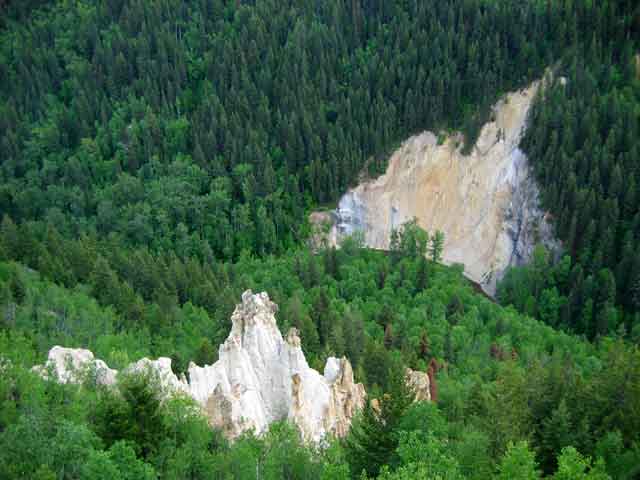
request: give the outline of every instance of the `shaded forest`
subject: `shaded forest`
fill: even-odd
[[[612,2],[596,6],[534,2],[339,2],[239,2],[166,0],[157,2],[107,0],[55,4],[2,31],[0,78],[2,181],[0,209],[18,223],[31,220],[51,224],[68,237],[91,231],[103,236],[113,235],[128,245],[149,245],[155,250],[177,250],[177,243],[186,239],[190,253],[204,259],[211,251],[217,258],[236,259],[243,250],[259,253],[280,253],[304,236],[306,206],[334,201],[354,180],[369,158],[372,172],[382,171],[386,152],[415,130],[461,127],[472,137],[497,95],[536,79],[561,53],[574,47],[585,37],[613,43],[626,37],[618,22],[624,7]]]
[[[638,49],[639,15],[634,2],[452,1],[401,2],[311,1],[281,2],[103,0],[98,2],[7,2],[5,26],[0,33],[0,211],[18,224],[27,223],[42,237],[52,225],[63,237],[77,239],[81,234],[110,239],[115,248],[146,247],[154,252],[187,258],[235,260],[245,251],[260,255],[279,254],[303,242],[309,232],[306,215],[311,207],[334,202],[366,167],[372,175],[383,171],[388,153],[403,139],[418,130],[463,129],[470,147],[497,96],[540,77],[548,66],[566,81],[566,86],[552,85],[536,110],[523,145],[536,169],[546,206],[553,212],[558,231],[578,267],[566,286],[550,281],[519,298],[503,295],[504,300],[543,319],[535,304],[543,291],[558,293],[562,319],[552,321],[592,337],[621,325],[631,334],[638,312],[640,280],[638,201],[638,83],[633,56]],[[615,283],[615,296],[603,302],[589,284],[599,275]]]

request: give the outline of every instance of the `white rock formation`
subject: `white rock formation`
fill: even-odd
[[[289,419],[299,427],[305,439],[318,441],[328,434],[340,435],[347,432],[353,413],[364,404],[365,393],[363,386],[354,382],[350,363],[345,359],[328,359],[324,377],[308,366],[300,345],[300,340],[294,328],[289,332],[285,341],[277,327],[275,317],[277,306],[270,301],[267,293],[253,294],[247,290],[232,316],[233,327],[229,336],[220,349],[218,362],[211,366],[199,367],[192,363],[189,367],[190,386],[193,397],[204,406],[212,424],[223,429],[231,439],[247,429],[253,429],[260,434],[273,421]]]
[[[428,131],[410,138],[391,156],[386,173],[377,179],[360,184],[343,196],[334,215],[334,226],[326,237],[329,243],[338,243],[344,236],[363,231],[365,244],[373,248],[388,249],[391,230],[415,217],[419,225],[430,233],[440,230],[445,234],[443,261],[448,264],[462,263],[469,278],[481,284],[487,293],[494,294],[497,280],[508,266],[526,263],[531,257],[535,244],[541,241],[552,245],[551,230],[538,204],[538,190],[529,168],[526,156],[518,146],[526,125],[527,115],[540,83],[535,81],[529,88],[509,94],[494,106],[491,121],[483,126],[479,137],[469,156],[461,153],[461,135],[454,135],[440,144],[435,134]],[[328,218],[325,213],[311,218],[312,222]]]
[[[152,376],[159,386],[164,397],[181,392],[190,394],[189,384],[183,374],[179,379],[173,372],[171,367],[172,361],[169,357],[160,357],[156,360],[151,360],[147,358],[143,358],[125,368],[124,374],[142,373],[147,373]]]
[[[55,346],[48,352],[48,360],[44,366],[40,365],[33,367],[33,371],[40,373],[46,379],[51,372],[57,381],[63,384],[72,383],[81,383],[91,374],[95,371],[95,379],[98,384],[105,385],[111,385],[115,384],[117,371],[109,368],[105,362],[95,358],[91,351],[84,349],[77,349]]]
[[[94,374],[97,385],[112,386],[116,384],[118,371],[114,369],[109,368],[105,362],[99,359],[95,359],[91,351],[79,348],[66,348],[55,345],[49,352],[47,362],[43,365],[34,366],[32,370],[47,379],[51,372],[57,381],[64,384],[71,383],[82,383]],[[147,373],[153,376],[161,390],[164,397],[178,392],[189,393],[189,386],[184,377],[180,379],[171,371],[171,358],[161,357],[156,360],[143,358],[124,369],[124,374],[141,373]]]
[[[179,378],[171,371],[171,359],[163,357],[156,360],[142,359],[123,370],[128,373],[148,371],[158,378],[163,395],[186,394],[194,398],[202,407],[212,426],[220,428],[231,440],[249,429],[262,434],[272,422],[287,419],[297,425],[306,440],[319,442],[329,434],[340,436],[347,434],[353,416],[364,404],[366,394],[362,384],[355,384],[351,365],[347,359],[328,358],[323,375],[309,367],[302,351],[297,331],[291,328],[285,341],[277,327],[275,315],[277,308],[266,293],[254,294],[247,290],[232,316],[232,330],[225,342],[220,346],[219,359],[214,365],[200,367],[191,362],[188,369],[189,382],[184,378]],[[49,371],[53,371],[58,381],[65,383],[80,383],[84,380],[83,372],[94,366],[99,383],[109,385],[115,384],[117,373],[87,350],[52,347],[46,366],[37,366],[33,369],[47,378]]]

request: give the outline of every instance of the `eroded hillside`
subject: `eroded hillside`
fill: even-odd
[[[386,173],[377,179],[364,182],[345,194],[333,216],[333,225],[329,237],[330,243],[339,243],[340,239],[357,231],[363,232],[365,243],[370,247],[388,249],[391,231],[415,216],[419,225],[429,232],[441,231],[445,234],[444,263],[462,263],[469,278],[480,283],[487,292],[494,293],[497,280],[508,266],[526,263],[531,257],[535,244],[541,241],[550,244],[554,243],[549,223],[538,202],[538,190],[529,168],[527,158],[518,146],[526,125],[528,112],[540,85],[538,80],[525,89],[508,94],[495,105],[490,122],[484,125],[477,141],[469,155],[461,154],[461,134],[439,137],[431,132],[424,132],[408,139],[391,157]]]

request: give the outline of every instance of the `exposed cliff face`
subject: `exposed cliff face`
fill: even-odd
[[[309,367],[302,351],[297,331],[293,328],[284,340],[277,326],[275,316],[277,308],[266,293],[254,294],[247,290],[232,316],[232,330],[225,342],[220,346],[219,359],[215,364],[201,367],[191,363],[188,370],[189,382],[184,378],[179,378],[171,371],[171,358],[160,358],[156,360],[143,359],[125,368],[126,372],[151,371],[158,379],[163,395],[184,394],[191,396],[201,405],[212,426],[218,427],[231,439],[245,431],[252,430],[261,434],[272,421],[288,419],[298,426],[305,439],[318,442],[328,434],[341,436],[347,433],[353,416],[364,404],[366,394],[363,385],[355,383],[351,366],[347,359],[328,358],[323,375]],[[115,385],[117,373],[87,350],[55,347],[50,350],[47,365],[33,368],[46,377],[50,372],[62,383],[81,383],[86,372],[96,372],[96,382],[106,385]]]
[[[480,136],[469,155],[462,155],[460,148],[460,134],[450,137],[440,144],[435,134],[427,132],[411,137],[392,155],[386,173],[377,179],[360,184],[343,196],[335,213],[333,228],[326,237],[329,243],[338,243],[342,237],[359,231],[363,233],[365,243],[372,248],[388,249],[391,231],[415,217],[419,225],[431,233],[440,230],[445,234],[444,263],[464,263],[466,275],[483,286],[488,293],[494,294],[497,280],[508,266],[526,263],[531,257],[534,245],[539,242],[553,243],[551,229],[538,203],[538,190],[529,168],[526,156],[518,147],[526,122],[528,112],[539,85],[536,81],[528,88],[508,95],[494,106],[492,120],[483,126]]]

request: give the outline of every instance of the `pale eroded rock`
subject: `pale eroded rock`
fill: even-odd
[[[478,283],[490,294],[494,294],[496,282],[508,266],[526,263],[531,257],[535,244],[541,241],[550,245],[555,245],[545,214],[539,208],[538,189],[530,171],[526,157],[518,146],[525,128],[528,112],[541,82],[534,82],[529,88],[507,95],[494,106],[491,121],[483,126],[479,137],[469,156],[461,154],[461,135],[454,135],[440,143],[434,133],[425,132],[410,138],[392,155],[386,173],[377,179],[364,182],[346,193],[340,200],[333,227],[325,239],[330,244],[338,244],[340,239],[355,232],[362,232],[366,246],[387,250],[392,230],[415,217],[419,225],[429,232],[442,231],[445,235],[443,261],[448,264],[464,263],[466,276]],[[330,221],[332,216],[325,214],[312,221]]]
[[[171,368],[171,359],[164,357],[154,360],[144,358],[124,368],[124,373],[148,372],[158,380],[162,395],[188,394],[201,406],[211,425],[221,430],[231,440],[249,429],[260,435],[272,422],[287,419],[299,427],[301,434],[306,440],[317,442],[329,435],[343,436],[348,432],[352,418],[363,405],[366,397],[363,385],[355,383],[351,365],[346,358],[328,358],[323,375],[309,367],[302,351],[297,330],[291,329],[284,340],[277,326],[275,316],[277,307],[265,293],[254,294],[246,290],[232,316],[232,330],[219,350],[219,359],[215,364],[201,367],[191,362],[188,369],[189,380],[176,377]],[[33,369],[46,377],[50,368],[61,383],[82,383],[82,373],[94,365],[100,383],[111,385],[115,383],[117,373],[87,350],[53,347],[45,366],[37,366]]]
[[[430,380],[427,373],[419,371],[415,371],[409,368],[407,368],[405,372],[405,381],[414,394],[414,401],[431,401],[430,384]]]
[[[340,435],[347,431],[354,412],[363,405],[365,395],[363,385],[354,383],[350,363],[345,359],[329,359],[325,370],[332,372],[329,379],[308,366],[300,345],[300,340],[295,329],[290,330],[285,341],[277,327],[274,314],[278,310],[266,293],[253,294],[249,291],[243,294],[242,303],[237,306],[232,317],[233,326],[230,335],[220,349],[218,362],[211,366],[200,367],[191,364],[189,368],[190,383],[192,395],[204,405],[212,424],[223,429],[231,438],[248,429],[252,429],[261,434],[272,421],[288,419],[298,426],[305,440],[319,441],[328,434]],[[219,411],[226,411],[227,415],[220,415]]]
[[[49,352],[47,361],[45,365],[34,366],[32,370],[40,374],[46,378],[50,372],[54,375],[56,380],[62,384],[73,383],[80,383],[86,379],[88,375],[95,372],[95,379],[98,384],[105,385],[113,385],[116,380],[117,371],[109,368],[104,361],[95,358],[91,351],[84,349],[65,348],[60,346],[54,346]]]

